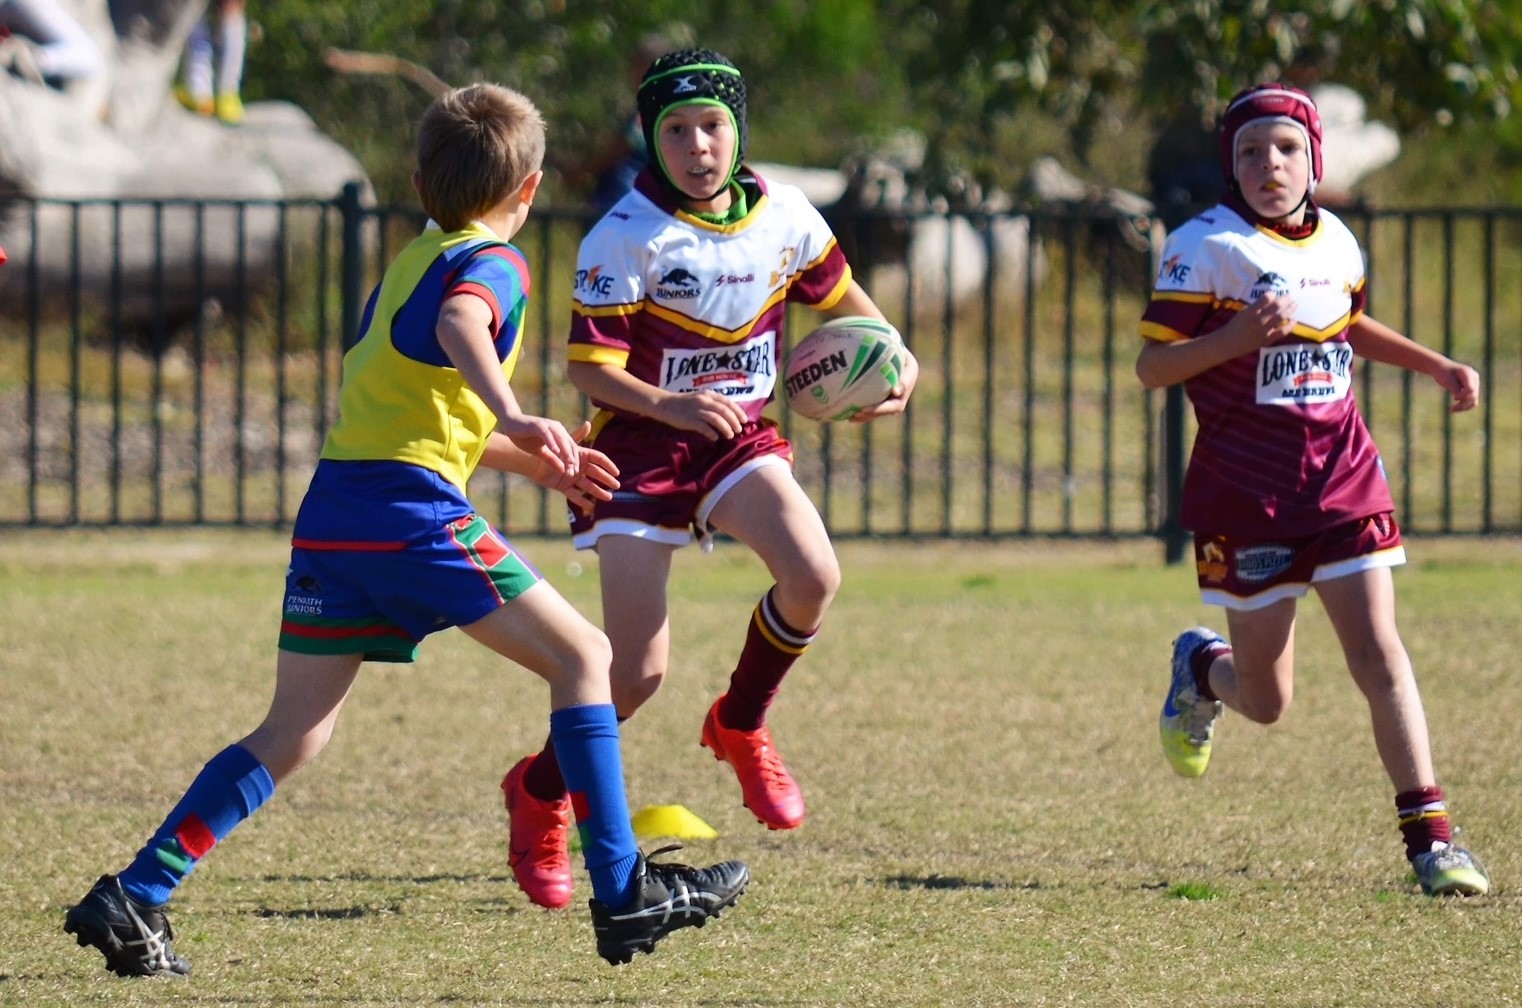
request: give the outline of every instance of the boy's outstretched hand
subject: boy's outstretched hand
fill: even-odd
[[[1478,372],[1470,366],[1451,360],[1433,375],[1435,381],[1451,395],[1450,412],[1457,413],[1467,411],[1476,407],[1479,401],[1481,382]]]
[[[612,500],[612,491],[619,487],[618,468],[604,453],[580,444],[591,432],[590,421],[584,421],[570,436],[575,443],[579,462],[576,472],[570,474],[536,454],[532,472],[527,474],[536,484],[565,496],[571,505],[584,513],[590,513],[595,502]]]
[[[512,420],[500,420],[498,430],[523,451],[536,457],[565,476],[574,477],[578,470],[580,450],[577,442],[560,422],[542,417],[520,414]]]

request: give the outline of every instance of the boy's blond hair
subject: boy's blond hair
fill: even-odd
[[[445,231],[460,230],[511,195],[542,166],[545,148],[545,121],[531,100],[516,90],[495,84],[478,83],[452,90],[438,97],[424,114],[417,137],[418,189],[424,210]]]

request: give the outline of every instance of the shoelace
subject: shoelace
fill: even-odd
[[[708,889],[709,883],[717,881],[712,868],[698,869],[692,866],[675,862],[655,863],[650,859],[682,849],[682,844],[667,844],[645,855],[647,874],[657,876],[669,891],[667,918],[679,913],[685,915],[708,916],[706,902],[714,898],[716,894]]]
[[[524,856],[536,868],[558,868],[568,862],[567,844],[557,836],[565,832],[565,824],[558,822],[544,833],[542,841],[531,846]]]
[[[757,754],[760,772],[773,785],[781,785],[787,782],[788,776],[779,754],[769,745],[762,745]]]
[[[679,843],[671,843],[658,848],[650,852],[645,855],[647,862],[658,856],[683,849],[683,845]],[[667,865],[673,864],[668,862]]]
[[[1469,867],[1470,860],[1467,853],[1450,842],[1449,844],[1432,851],[1434,867],[1440,871],[1456,868]]]
[[[551,821],[546,824],[541,823],[542,832],[540,842],[532,844],[522,857],[536,868],[558,868],[568,863],[567,844],[563,838],[568,823],[556,816],[546,814],[544,818]]]
[[[741,733],[748,740],[755,739],[756,743],[753,748],[753,754],[759,773],[769,786],[784,785],[790,780],[780,756],[772,745],[769,733],[764,726],[755,733]]]
[[[1197,700],[1187,705],[1181,713],[1183,724],[1191,744],[1202,745],[1209,740],[1211,727],[1216,715],[1216,706],[1214,701]]]
[[[771,743],[769,732],[764,726],[754,732],[744,732],[736,730],[736,734],[746,742],[746,748],[750,749],[759,773],[768,787],[785,786],[789,783],[790,778],[780,756]]]
[[[1460,827],[1454,826],[1449,841],[1442,847],[1432,851],[1432,862],[1438,871],[1460,868],[1474,869],[1483,873],[1484,869],[1473,854],[1459,845]]]
[[[675,862],[654,863],[653,858],[683,849],[683,845],[679,843],[672,843],[660,847],[644,855],[646,863],[646,872],[659,875],[664,878],[674,873],[695,871],[691,866]]]

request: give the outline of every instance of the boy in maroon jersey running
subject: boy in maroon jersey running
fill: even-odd
[[[1278,721],[1292,700],[1296,602],[1314,587],[1338,636],[1351,674],[1369,704],[1376,745],[1392,786],[1408,859],[1424,892],[1435,895],[1487,893],[1489,878],[1472,853],[1457,845],[1432,762],[1427,724],[1411,665],[1396,628],[1392,568],[1406,560],[1381,459],[1355,403],[1352,374],[1354,354],[1427,375],[1451,395],[1454,413],[1474,408],[1481,384],[1475,370],[1419,345],[1368,315],[1362,251],[1346,226],[1313,199],[1321,171],[1321,122],[1310,96],[1284,84],[1265,84],[1239,92],[1223,114],[1220,142],[1226,194],[1220,204],[1182,225],[1168,240],[1153,297],[1142,319],[1137,375],[1149,389],[1184,383],[1199,425],[1182,495],[1181,524],[1193,530],[1202,600],[1225,607],[1231,642],[1202,626],[1187,630],[1174,641],[1171,684],[1159,720],[1164,753],[1179,775],[1198,778],[1207,769],[1215,724],[1226,706],[1261,725]]]
[[[632,717],[657,691],[666,677],[671,643],[667,584],[676,550],[723,533],[754,551],[774,580],[753,609],[728,687],[707,709],[697,740],[734,770],[743,804],[771,830],[797,829],[806,815],[803,792],[778,753],[766,717],[785,677],[813,641],[840,585],[841,573],[825,524],[792,472],[792,446],[763,412],[779,384],[786,306],[799,303],[829,316],[860,315],[882,320],[882,313],[856,280],[828,224],[797,187],[762,178],[745,163],[747,92],[739,69],[717,51],[692,48],[662,55],[645,72],[636,99],[651,161],[628,192],[595,225],[579,246],[566,375],[598,407],[591,442],[619,468],[621,488],[608,500],[571,515],[573,543],[598,552],[605,630],[613,649],[612,686],[620,718]],[[566,787],[552,746],[517,761],[501,783],[509,817],[509,864],[530,900],[551,909],[571,900]],[[903,413],[917,379],[918,364],[907,350],[899,386],[888,400],[852,418],[861,422]]]

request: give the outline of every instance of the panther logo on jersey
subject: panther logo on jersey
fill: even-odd
[[[1288,281],[1280,275],[1274,272],[1265,272],[1258,277],[1251,290],[1248,298],[1249,302],[1255,301],[1267,294],[1288,294],[1290,287]]]
[[[674,266],[671,270],[667,270],[656,285],[656,295],[672,300],[689,301],[703,293],[703,289],[696,277],[680,266]]]
[[[701,285],[698,277],[683,267],[674,267],[663,274],[657,284],[656,289],[657,295],[663,298],[688,300],[698,298],[701,292]]]
[[[699,282],[697,277],[684,268],[678,267],[666,272],[659,280],[659,286],[673,285],[680,287],[687,287],[696,286]]]

